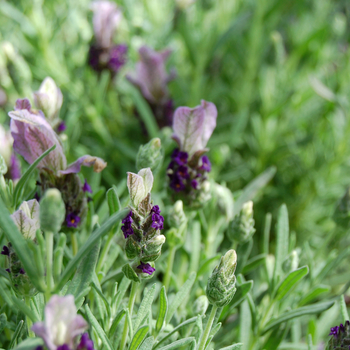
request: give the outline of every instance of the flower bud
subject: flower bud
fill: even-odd
[[[204,295],[202,295],[196,299],[193,305],[193,315],[204,315],[208,307],[209,303],[208,298]]]
[[[170,227],[176,228],[180,228],[181,226],[187,222],[187,219],[183,209],[183,204],[182,200],[178,200],[178,202],[177,200],[171,209],[170,209],[168,217],[169,219],[169,223]]]
[[[125,251],[127,258],[131,260],[138,256],[141,252],[141,248],[139,245],[135,240],[130,237],[126,240]]]
[[[153,138],[151,141],[144,145],[141,145],[138,152],[136,160],[136,169],[140,170],[148,167],[154,172],[158,170],[162,162],[163,158],[163,154],[161,144],[161,140],[158,138]]]
[[[233,197],[231,192],[227,187],[214,183],[214,187],[213,189],[215,196],[217,200],[217,205],[219,209],[225,216],[228,221],[232,220],[234,215],[234,202]]]
[[[218,307],[222,307],[228,304],[232,299],[234,295],[236,290],[235,286],[236,278],[234,274],[236,268],[237,262],[237,256],[235,250],[229,250],[220,260],[219,265],[213,270],[212,274],[208,280],[206,294],[208,298],[210,303]]]
[[[244,203],[240,214],[236,215],[234,219],[231,222],[229,226],[228,235],[231,240],[239,243],[243,243],[249,240],[255,232],[254,226],[255,222],[253,218],[253,201],[249,201]]]
[[[40,226],[43,231],[49,231],[55,233],[57,233],[60,229],[65,217],[65,206],[60,192],[56,189],[48,189],[44,194],[44,195],[40,202],[41,206],[40,215]]]
[[[299,265],[299,253],[296,249],[292,251],[284,261],[282,264],[282,268],[285,273],[288,273],[293,271],[297,269]]]
[[[344,195],[340,200],[337,206],[333,215],[333,218],[336,223],[340,226],[346,229],[350,227],[350,186],[346,191]]]
[[[34,102],[36,107],[41,110],[45,114],[46,118],[51,121],[55,120],[58,116],[63,100],[63,96],[60,89],[57,86],[54,80],[50,77],[46,77],[42,83],[38,91],[34,92]]]
[[[348,350],[350,345],[350,323],[348,319],[343,326],[343,323],[338,326],[332,327],[329,334],[331,337],[328,344],[326,349],[328,350],[335,349],[344,350]]]
[[[159,235],[146,242],[142,250],[142,253],[140,257],[143,261],[154,261],[158,259],[161,253],[161,250],[162,246],[165,242],[165,236],[163,235]]]

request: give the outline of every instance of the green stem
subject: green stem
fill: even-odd
[[[164,285],[167,292],[170,284],[171,272],[172,274],[172,272],[175,255],[177,249],[176,246],[171,246],[169,250],[168,258],[167,263],[167,268],[165,274],[164,281]]]
[[[96,273],[99,278],[100,282],[102,278],[102,275],[99,275],[99,273],[105,261],[105,259],[108,253],[111,246],[114,235],[114,230],[112,230],[109,234],[107,238],[107,240],[103,247],[96,269]]]
[[[77,238],[74,232],[73,234],[72,232],[71,236],[71,240],[72,246],[73,256],[75,256],[77,254],[78,250],[78,243]]]
[[[47,303],[50,298],[54,283],[52,275],[53,267],[53,239],[54,237],[53,232],[46,231],[48,232],[45,232],[46,250],[46,293],[45,293]]]
[[[204,350],[205,348],[206,343],[210,333],[216,313],[218,308],[214,305],[213,305],[206,327],[202,335],[201,340],[199,345],[198,350]]]
[[[138,285],[140,283],[132,281],[132,286],[129,298],[128,307],[130,317],[132,317],[133,308],[137,291]],[[126,344],[128,333],[128,322],[126,318],[125,317],[125,322],[124,326],[123,333],[121,341],[121,345],[119,350],[124,350]]]
[[[34,338],[35,336],[34,332],[30,330],[32,329],[31,328],[33,324],[32,320],[27,316],[26,317],[26,321],[28,330],[28,334],[30,338]],[[26,296],[25,298],[25,302],[28,307],[31,308],[30,303],[30,297]]]

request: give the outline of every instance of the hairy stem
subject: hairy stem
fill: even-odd
[[[213,305],[206,327],[202,335],[201,340],[199,345],[198,350],[204,350],[205,348],[206,343],[210,333],[217,310],[217,306]]]

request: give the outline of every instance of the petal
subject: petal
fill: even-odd
[[[76,315],[76,317],[74,318],[70,324],[69,328],[70,334],[70,339],[72,339],[72,340],[77,336],[83,333],[88,328],[88,324],[85,320],[81,315]]]
[[[56,134],[48,122],[40,115],[32,113],[25,109],[11,112],[8,114],[12,118],[11,123],[11,133],[14,139],[13,147],[16,152],[23,156],[26,161],[31,164],[48,149],[55,145],[57,147],[38,164],[38,168],[46,167],[56,171],[66,167],[66,159],[60,142]]]
[[[129,192],[130,198],[134,206],[137,208],[141,201],[144,199],[145,195],[145,190],[143,178],[140,175],[129,172],[127,174],[127,185]]]
[[[173,125],[174,134],[173,137],[179,144],[181,150],[187,152],[190,156],[198,150],[202,149],[202,136],[204,127],[205,113],[204,109],[201,105],[197,107],[192,109],[188,107],[181,107],[177,108],[174,114]]]
[[[53,343],[48,332],[48,330],[43,322],[37,322],[36,324],[35,322],[31,328],[31,329],[36,335],[40,337],[44,340],[45,344],[49,350],[56,350],[56,346]]]
[[[144,168],[146,169],[141,169],[138,173],[138,175],[142,177],[145,191],[145,196],[149,193],[150,193],[153,186],[153,176],[152,172],[150,168]]]
[[[67,169],[60,171],[60,174],[66,174],[77,173],[81,170],[81,166],[85,166],[89,167],[93,166],[94,173],[95,172],[101,172],[107,165],[107,163],[102,159],[101,158],[88,155],[86,155],[81,157],[73,163],[69,165]]]
[[[201,148],[205,148],[209,139],[211,136],[216,126],[217,113],[217,109],[215,105],[213,103],[205,101],[206,100],[201,100],[201,106],[203,107],[205,115],[203,125],[202,144]]]

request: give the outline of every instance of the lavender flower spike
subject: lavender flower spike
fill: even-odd
[[[45,308],[45,321],[35,323],[32,327],[33,332],[44,340],[46,346],[49,350],[68,349],[75,349],[76,337],[83,333],[88,328],[88,324],[81,315],[77,315],[77,310],[74,301],[74,297],[70,295],[62,297],[55,295],[53,295]]]
[[[159,104],[165,103],[169,98],[169,93],[166,85],[177,76],[173,70],[169,75],[165,70],[165,63],[171,52],[170,50],[166,50],[159,52],[154,51],[153,49],[146,46],[143,46],[139,49],[140,59],[136,66],[136,73],[132,76],[127,74],[127,79],[133,84],[140,89],[143,95],[150,103]]]
[[[93,24],[94,32],[98,48],[109,49],[113,43],[112,42],[114,32],[119,23],[121,18],[121,14],[117,7],[115,3],[108,1],[96,1],[92,3],[91,8],[94,13],[93,18]]]
[[[173,139],[178,143],[180,150],[188,153],[190,157],[198,151],[204,150],[216,126],[217,112],[216,106],[213,103],[202,100],[201,105],[194,108],[182,107],[177,108],[174,114],[173,125],[174,134],[173,135]]]

